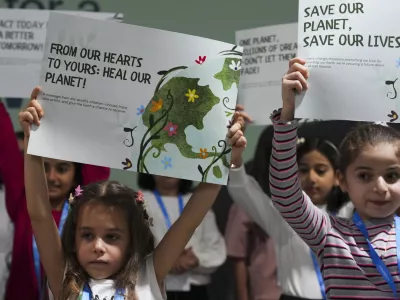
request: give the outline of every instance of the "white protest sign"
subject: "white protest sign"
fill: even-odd
[[[270,26],[252,29],[236,31],[236,43],[244,48],[241,68],[240,89],[239,88],[238,102],[244,105],[246,110],[251,116],[256,124],[271,124],[269,117],[273,110],[281,107],[281,87],[282,77],[288,69],[288,61],[296,56],[297,48],[297,24],[284,24],[282,25]]]
[[[397,92],[400,83],[397,79],[399,75],[400,59],[399,51],[400,45],[400,31],[398,27],[398,9],[400,9],[400,2],[396,0],[387,0],[383,6],[381,2],[371,0],[355,1],[299,0],[299,27],[298,31],[299,45],[298,56],[305,59],[310,72],[309,83],[309,89],[298,97],[296,117],[315,118],[330,120],[334,119],[343,120],[397,122],[400,109],[400,104]]]
[[[241,63],[242,48],[234,45],[198,37],[155,29],[52,13],[50,17],[40,81],[44,94],[39,98],[46,115],[37,131],[33,132],[28,149],[30,154],[120,169],[221,184],[226,184],[230,165],[230,148],[226,141],[227,128],[231,118],[225,115],[225,103],[235,108],[240,74],[237,66]],[[89,42],[83,47],[74,42],[82,38]],[[59,42],[59,35],[65,36],[64,43]]]
[[[0,9],[0,97],[9,98],[25,98],[30,94],[32,87],[38,84],[38,77],[40,72],[46,34],[46,29],[50,11],[46,10],[4,9]],[[63,11],[62,13],[77,15],[105,20],[113,20],[120,21],[121,14],[72,11]],[[83,45],[88,41],[80,40]],[[60,42],[66,37],[60,36]]]

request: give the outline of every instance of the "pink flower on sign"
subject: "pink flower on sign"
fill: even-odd
[[[177,134],[177,131],[178,125],[175,125],[171,122],[169,122],[164,128],[164,130],[168,132],[168,136],[170,136],[170,137]]]
[[[196,60],[194,61],[198,64],[203,64],[205,62],[206,58],[206,56],[198,56],[200,57]]]
[[[75,190],[75,197],[77,197],[82,195],[83,191],[80,186],[80,184]]]
[[[144,202],[144,196],[141,190],[139,190],[138,192],[137,190],[136,197],[137,198],[135,198],[137,202]]]

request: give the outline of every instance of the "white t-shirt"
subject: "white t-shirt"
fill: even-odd
[[[142,266],[139,271],[138,281],[136,287],[136,293],[139,300],[165,300],[167,299],[165,291],[161,291],[158,284],[156,279],[153,261],[153,257],[152,255],[147,258],[145,262]],[[115,294],[115,290],[113,284],[113,280],[96,280],[90,279],[89,285],[92,291],[94,299],[108,300],[112,300]],[[49,288],[49,299],[54,300],[52,293]]]
[[[226,261],[226,248],[225,241],[218,229],[216,222],[214,213],[210,209],[201,223],[196,229],[185,248],[191,247],[199,262],[199,266],[187,272],[178,275],[170,274],[166,277],[165,282],[167,291],[190,291],[192,285],[199,286],[203,286],[208,285],[211,281],[211,274]],[[165,217],[161,209],[155,196],[152,192],[146,191],[142,193],[148,205],[148,210],[149,216],[153,218],[153,225],[151,230],[155,238],[156,246],[161,241],[169,229],[166,223]],[[180,210],[177,197],[163,196],[162,200],[170,220],[173,225],[180,216]],[[192,194],[189,193],[182,196],[184,206],[186,206]]]
[[[5,193],[4,188],[0,190],[0,299],[3,299],[4,297],[6,286],[9,275],[9,265],[11,264],[11,260],[13,241],[14,230],[13,225],[9,217],[8,213],[6,209],[5,200]]]

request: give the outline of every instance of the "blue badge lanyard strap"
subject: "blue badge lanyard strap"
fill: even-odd
[[[32,238],[32,244],[34,263],[34,267],[37,280],[39,289],[39,294],[42,286],[41,281],[41,268],[40,257],[36,242],[34,236]],[[58,229],[60,236],[61,234],[67,218],[68,217],[69,203],[68,201],[65,201],[63,207]]]
[[[354,223],[363,235],[367,242],[370,256],[372,260],[379,272],[388,284],[392,290],[396,299],[397,299],[397,289],[394,281],[392,276],[388,269],[371,244],[369,238],[368,232],[363,221],[356,211],[353,215],[353,221]],[[400,218],[397,216],[395,216],[396,245],[397,256],[398,268],[400,268],[400,238],[399,234],[400,228]]]
[[[94,299],[92,291],[89,285],[85,283],[83,288],[81,300],[92,300]],[[124,294],[123,290],[120,289],[116,290],[113,300],[124,300]]]
[[[165,205],[163,201],[161,196],[158,191],[154,191],[154,194],[158,203],[159,206],[162,212],[166,223],[167,229],[169,229],[172,225],[172,223]],[[182,194],[179,194],[178,197],[179,214],[182,214],[184,208],[184,204]]]
[[[328,299],[327,298],[325,292],[325,288],[324,281],[322,276],[317,258],[312,249],[310,247],[310,254],[313,262],[314,268],[316,272],[317,277],[320,288],[321,294],[324,300]]]

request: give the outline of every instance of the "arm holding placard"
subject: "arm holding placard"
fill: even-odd
[[[156,277],[159,285],[161,286],[164,279],[173,267],[176,261],[192,236],[195,230],[200,224],[213,204],[220,190],[220,186],[213,184],[203,182],[197,187],[183,211],[181,215],[173,225],[155,249],[154,254],[154,262]],[[246,147],[247,142],[241,130],[234,132],[230,129],[227,136],[232,147],[237,147],[242,148]],[[235,113],[234,120],[244,127],[244,122],[239,113]]]
[[[308,87],[307,80],[309,75],[308,70],[305,66],[305,61],[296,57],[289,62],[289,71],[284,75],[282,83],[282,109],[274,112],[271,118],[274,128],[274,137],[272,143],[272,153],[270,163],[270,185],[271,197],[275,204],[275,206],[288,223],[311,248],[315,251],[322,248],[325,242],[327,233],[330,229],[331,225],[330,217],[320,209],[313,205],[310,198],[302,191],[300,181],[298,177],[297,152],[297,134],[298,120],[294,120],[295,102],[295,97],[296,93],[304,92]]]
[[[24,162],[25,178],[25,188],[28,212],[31,220],[32,228],[41,258],[41,262],[43,266],[49,281],[49,286],[54,296],[61,294],[65,265],[65,258],[57,226],[53,218],[51,205],[49,199],[46,176],[42,157],[35,156],[27,154],[27,148],[32,124],[40,125],[40,120],[43,116],[43,111],[36,99],[41,89],[36,87],[32,93],[30,102],[27,108],[19,114],[19,119],[25,135],[24,142],[24,146],[25,158]]]

